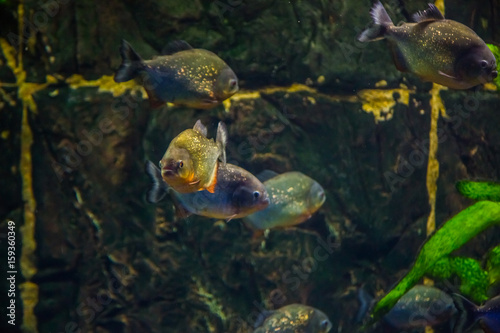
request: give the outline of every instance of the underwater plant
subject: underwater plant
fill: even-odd
[[[500,282],[500,245],[498,245],[491,250],[488,255],[487,258],[486,268],[488,273],[488,278],[490,286],[496,285],[496,284]]]
[[[478,200],[488,200],[498,202],[500,202],[500,184],[493,182],[483,182],[463,181],[459,181],[456,185],[457,190],[464,196],[471,199]]]
[[[487,291],[489,287],[488,272],[483,270],[479,262],[473,258],[459,257],[446,257],[441,259],[426,273],[434,279],[443,280],[448,279],[455,275],[460,278],[460,293],[470,298],[479,303],[488,300]]]
[[[465,209],[449,220],[424,243],[412,268],[388,294],[375,305],[372,315],[372,320],[378,320],[392,308],[400,298],[420,280],[435,264],[455,250],[462,246],[475,236],[489,227],[500,223],[500,203],[489,201],[480,201]],[[463,266],[469,263],[462,262]]]

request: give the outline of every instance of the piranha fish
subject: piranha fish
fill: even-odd
[[[466,89],[484,83],[493,81],[498,75],[495,57],[485,43],[473,30],[462,24],[452,20],[445,19],[441,12],[431,3],[426,11],[415,13],[412,19],[417,23],[405,23],[395,26],[381,3],[377,2],[373,7],[371,11],[374,26],[363,31],[357,39],[362,42],[372,41],[387,38],[391,44],[393,59],[398,70],[415,74],[425,81],[431,81],[455,89]]]
[[[227,130],[223,122],[219,122],[215,143],[212,139],[207,139],[207,128],[198,120],[192,129],[187,129],[174,138],[169,145],[160,163],[162,177],[174,190],[180,193],[189,193],[202,190],[206,190],[213,193],[217,182],[217,177],[218,159],[222,160],[222,164],[226,163],[225,147],[227,142]]]
[[[278,332],[283,333],[328,333],[333,326],[327,316],[321,311],[312,307],[300,304],[290,304],[274,311],[270,311],[264,314],[254,325],[256,328],[253,333],[274,333]]]
[[[231,164],[221,165],[217,171],[217,175],[218,181],[214,193],[203,191],[182,194],[170,188],[167,183],[163,181],[160,170],[151,161],[147,161],[145,166],[146,172],[150,177],[153,182],[152,188],[148,191],[147,200],[152,203],[156,203],[162,199],[169,190],[173,197],[176,207],[182,215],[187,216],[193,214],[213,218],[230,220],[243,217],[247,215],[267,207],[269,203],[268,194],[263,184],[254,176],[249,172],[237,166]]]
[[[432,326],[440,324],[450,320],[457,311],[453,300],[451,296],[439,289],[431,286],[420,285],[416,285],[400,298],[393,308],[384,316],[384,320],[392,326],[398,329],[403,329],[420,328],[428,326]]]
[[[453,294],[453,295],[457,301],[457,305],[461,306],[462,315],[459,320],[455,332],[467,331],[469,329],[463,330],[463,327],[469,327],[478,322],[485,333],[500,333],[500,295],[489,300],[482,306],[478,306],[459,294]]]
[[[270,205],[265,209],[248,216],[243,221],[252,228],[260,230],[279,227],[286,227],[300,224],[308,219],[322,206],[326,199],[324,190],[321,185],[311,178],[299,172],[287,172],[279,175],[268,171],[268,177],[275,176],[263,182],[270,197]]]
[[[194,49],[186,41],[178,41],[171,43],[167,46],[165,55],[155,57],[151,60],[143,60],[133,49],[129,43],[123,40],[120,50],[123,61],[116,73],[114,78],[115,82],[125,82],[133,79],[139,75],[143,77],[143,85],[148,95],[151,107],[156,108],[167,102],[188,107],[200,109],[206,109],[214,107],[238,91],[238,79],[233,71],[225,62],[212,52],[202,49]]]

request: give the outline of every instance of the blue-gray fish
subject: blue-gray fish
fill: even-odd
[[[482,306],[478,306],[462,296],[457,294],[453,295],[458,298],[457,304],[463,305],[463,312],[455,331],[460,332],[465,327],[469,327],[475,323],[478,322],[485,333],[500,333],[500,295],[489,300]]]
[[[176,206],[181,212],[213,218],[224,219],[229,220],[243,217],[254,212],[264,209],[268,206],[269,200],[267,192],[263,184],[254,176],[250,172],[232,164],[219,165],[217,172],[217,183],[213,194],[205,190],[192,193],[179,193],[169,187],[168,185],[162,178],[160,169],[154,165],[151,161],[146,161],[146,172],[150,177],[153,182],[153,186],[147,195],[147,200],[153,204],[161,200],[167,192],[171,192]]]
[[[454,302],[451,296],[437,288],[430,286],[420,285],[416,285],[400,298],[393,308],[384,316],[384,320],[396,328],[401,329],[415,328],[438,325],[447,321],[457,312]]]
[[[328,333],[332,327],[332,325],[325,313],[315,308],[300,304],[290,304],[274,311],[269,311],[266,318],[255,324],[257,327],[253,333]]]
[[[269,195],[270,203],[266,209],[247,216],[244,220],[247,225],[255,229],[263,229],[292,226],[302,223],[308,219],[322,206],[325,201],[325,193],[321,185],[311,178],[299,172],[287,172],[276,176],[264,182],[264,184]]]
[[[362,43],[387,38],[391,44],[393,59],[398,70],[415,74],[425,81],[431,81],[455,89],[466,89],[484,83],[493,81],[498,75],[495,57],[482,39],[472,30],[466,26],[456,21],[445,19],[441,12],[431,3],[426,11],[413,14],[413,20],[417,23],[405,23],[395,26],[381,3],[377,2],[371,10],[371,15],[374,22],[374,26],[362,32],[358,39]]]
[[[231,96],[238,91],[238,80],[234,72],[225,62],[212,52],[204,49],[194,49],[187,43],[183,41],[177,41],[168,45],[166,55],[158,56],[150,60],[143,60],[133,49],[129,43],[123,40],[120,50],[123,61],[116,73],[114,78],[116,82],[123,82],[131,80],[141,74],[143,80],[143,84],[148,94],[151,107],[157,108],[167,102],[179,105],[201,109],[212,108]]]

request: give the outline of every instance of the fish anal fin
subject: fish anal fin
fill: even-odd
[[[265,230],[256,229],[252,229],[252,240],[257,240],[261,239],[264,236]]]
[[[429,8],[423,11],[420,11],[412,15],[412,20],[415,22],[431,21],[438,20],[443,20],[445,19],[443,15],[439,10],[434,4],[428,3]]]
[[[158,108],[165,104],[165,102],[158,98],[154,92],[154,91],[147,89],[146,90],[151,108]]]
[[[188,218],[188,217],[193,214],[183,205],[181,201],[177,198],[173,189],[170,189],[171,199],[173,204],[175,208],[175,215],[180,218]]]
[[[408,72],[409,70],[406,60],[404,56],[400,50],[394,43],[390,43],[391,52],[393,60],[394,63],[397,69],[402,72]]]

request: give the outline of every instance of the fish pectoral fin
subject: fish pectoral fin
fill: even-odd
[[[226,219],[226,222],[228,222],[232,220],[233,218],[237,216],[237,214],[233,214],[235,215],[232,215]]]
[[[194,185],[200,182],[200,180],[196,180],[198,181],[194,181],[187,184],[189,185]]]
[[[202,100],[202,103],[208,106],[213,106],[218,103],[218,100],[214,98],[215,99],[207,98]]]
[[[438,75],[439,74],[442,76],[458,81],[460,81],[460,79],[456,77],[449,75],[441,71],[438,71]]]

